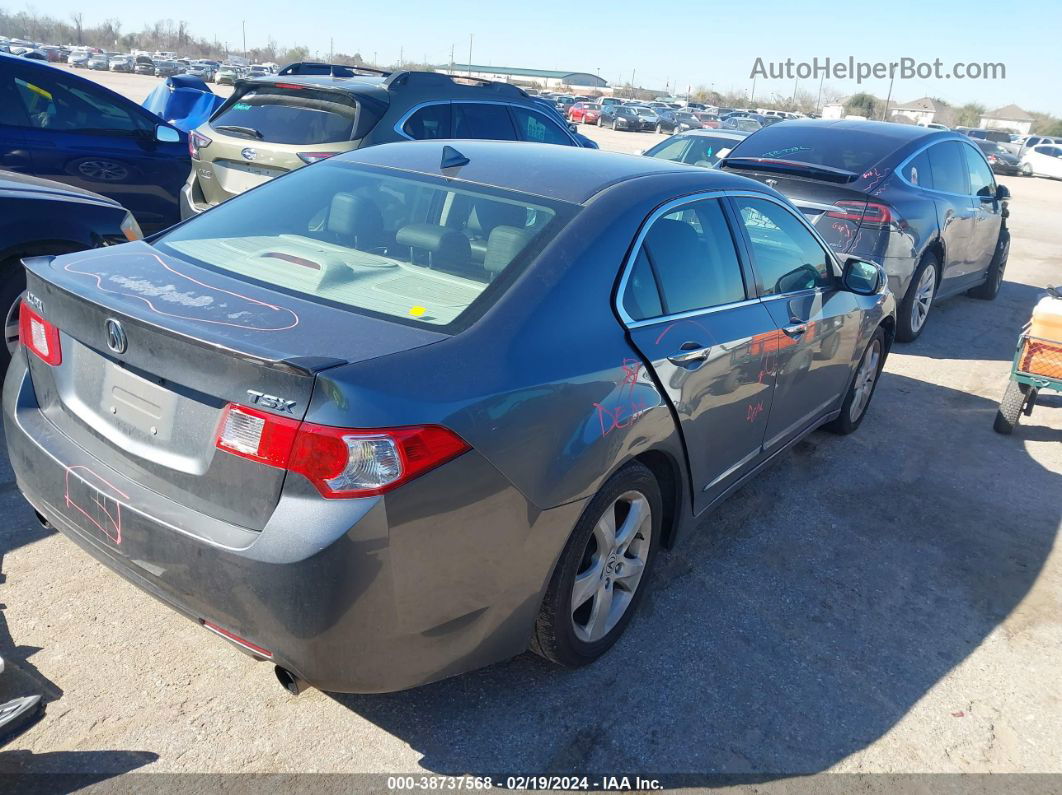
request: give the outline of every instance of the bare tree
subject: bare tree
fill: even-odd
[[[74,25],[77,38],[78,45],[83,45],[83,13],[79,11],[71,13],[71,19]]]

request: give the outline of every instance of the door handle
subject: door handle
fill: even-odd
[[[791,325],[782,327],[782,331],[788,336],[792,338],[799,337],[807,331],[808,325],[806,322],[799,322]]]
[[[696,342],[685,342],[680,347],[680,352],[667,357],[671,363],[678,365],[683,365],[706,360],[710,354],[711,350],[711,346],[704,346]]]

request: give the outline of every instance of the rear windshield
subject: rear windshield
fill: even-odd
[[[231,104],[223,108],[211,121],[211,126],[224,134],[235,134],[271,143],[309,145],[329,143],[350,140],[356,119],[357,105],[353,99],[337,92],[268,85],[252,88]],[[243,132],[231,129],[218,128],[240,128]]]
[[[222,204],[153,241],[155,246],[165,253],[324,303],[414,324],[455,329],[468,323],[491,304],[576,211],[572,205],[424,176],[397,175],[331,159],[299,169]]]
[[[729,158],[753,157],[784,160],[823,166],[860,174],[868,170],[901,145],[895,138],[870,131],[855,131],[850,128],[840,129],[829,127],[801,128],[788,125],[772,125],[759,130],[737,145]]]

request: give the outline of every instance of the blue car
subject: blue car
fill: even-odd
[[[48,178],[112,198],[131,211],[146,234],[161,230],[179,221],[178,195],[191,167],[186,134],[149,111],[99,84],[44,63],[0,54],[0,168],[22,174]]]

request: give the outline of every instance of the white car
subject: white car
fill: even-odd
[[[1024,151],[1019,166],[1021,173],[1025,176],[1040,176],[1058,179],[1062,179],[1062,145],[1056,144],[1040,144]]]

